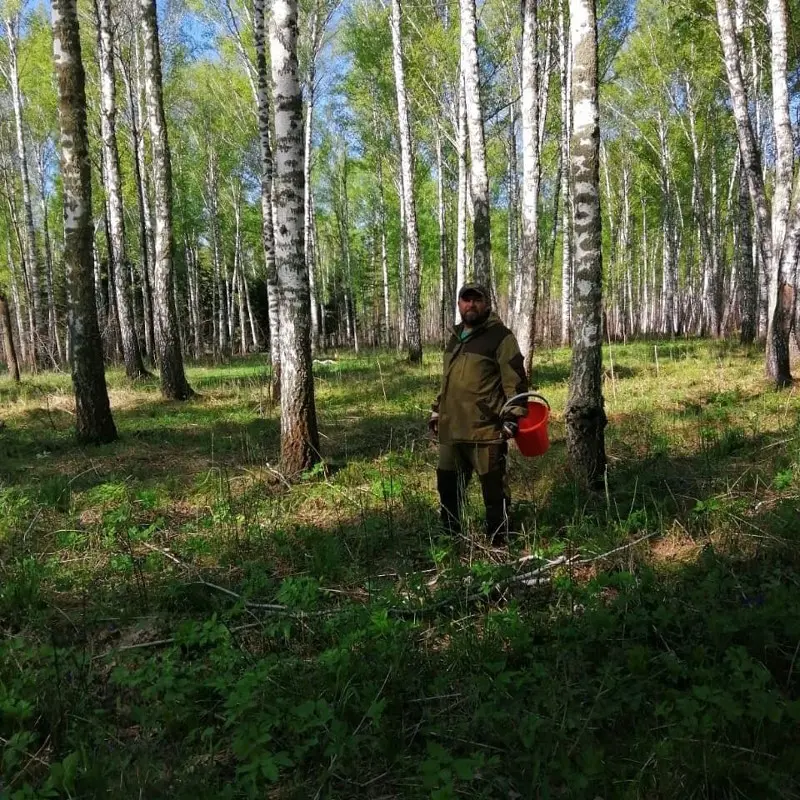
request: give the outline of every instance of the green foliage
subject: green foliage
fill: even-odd
[[[424,440],[425,413],[436,386],[438,359],[412,368],[390,353],[343,359],[318,369],[317,387],[326,466],[289,487],[263,464],[278,459],[277,407],[254,419],[263,367],[256,359],[189,371],[193,383],[205,381],[204,396],[179,409],[157,402],[155,384],[131,389],[120,425],[127,437],[86,470],[81,452],[54,436],[44,458],[41,436],[54,434],[47,414],[31,413],[47,391],[60,392],[59,378],[40,377],[41,392],[4,409],[4,441],[18,456],[0,493],[0,775],[0,797],[265,797],[526,797],[798,797],[800,688],[795,655],[800,632],[795,494],[800,430],[786,425],[785,398],[763,388],[757,356],[690,343],[667,344],[656,374],[651,343],[613,347],[618,390],[607,397],[612,471],[600,497],[583,497],[569,481],[562,443],[567,351],[540,352],[536,367],[540,389],[553,404],[550,452],[533,461],[512,453],[510,475],[518,537],[506,551],[489,551],[481,535],[481,500],[473,481],[462,540],[441,536],[437,523],[434,450]],[[542,585],[520,584],[520,574],[546,567]]]

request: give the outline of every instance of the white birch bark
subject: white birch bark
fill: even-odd
[[[127,377],[134,380],[148,375],[143,362],[135,327],[126,254],[120,162],[116,136],[116,90],[111,10],[111,0],[95,0],[98,29],[98,50],[100,70],[101,98],[100,111],[104,174],[108,213],[111,268],[113,272],[116,301],[124,363]]]
[[[538,212],[540,183],[539,118],[540,105],[537,44],[538,34],[538,17],[537,0],[524,0],[523,9],[522,53],[522,144],[523,169],[522,190],[522,244],[520,252],[519,279],[516,283],[517,295],[514,299],[514,330],[523,358],[529,363],[534,341],[534,324],[536,309],[536,293],[538,281],[538,250],[539,228]]]
[[[562,203],[562,258],[561,313],[561,345],[566,346],[572,342],[572,319],[574,270],[573,266],[573,232],[572,228],[573,204],[570,176],[570,143],[572,127],[572,67],[570,53],[570,32],[564,11],[564,4],[569,0],[557,0],[559,7],[559,46],[561,93],[561,116],[562,122],[561,137],[562,183],[561,187]]]
[[[379,154],[377,162],[379,201],[379,213],[381,260],[381,269],[383,304],[382,331],[381,343],[388,348],[391,344],[390,307],[390,287],[388,267],[388,259],[386,229],[386,209],[383,176],[383,163],[382,158]]]
[[[78,440],[82,442],[103,443],[115,440],[117,435],[111,412],[105,380],[101,340],[95,309],[95,289],[92,260],[91,181],[86,118],[85,76],[82,62],[76,0],[55,0],[52,4],[53,49],[58,85],[61,162],[64,209],[64,259],[66,275],[71,352],[71,367],[76,406],[76,428]]]
[[[245,292],[244,271],[242,261],[241,205],[241,197],[242,189],[241,184],[237,182],[233,193],[235,228],[234,237],[234,279],[236,290],[237,307],[240,330],[240,353],[245,356],[249,350],[247,320],[245,308]]]
[[[46,147],[39,146],[36,157],[40,200],[40,210],[42,217],[42,234],[44,250],[44,271],[46,290],[48,327],[48,340],[55,349],[55,354],[50,354],[58,364],[64,363],[64,355],[59,328],[58,314],[56,307],[54,285],[53,258],[48,217],[48,194],[47,190],[48,176],[48,166],[45,162]]]
[[[275,158],[274,193],[277,214],[275,222],[275,256],[281,303],[280,332],[281,388],[281,463],[285,473],[294,477],[310,467],[320,459],[312,366],[308,271],[306,267],[304,233],[304,148],[302,95],[299,82],[297,53],[298,13],[296,0],[273,0],[270,30],[270,45],[275,108]]]
[[[569,390],[565,413],[567,448],[572,468],[582,483],[592,485],[603,479],[605,467],[604,430],[606,423],[602,390],[602,237],[599,183],[599,122],[597,56],[597,26],[594,0],[570,0],[570,33],[573,68],[572,96],[574,113],[571,170],[575,208],[575,279],[574,336]]]
[[[794,167],[794,142],[790,119],[787,68],[787,40],[788,12],[786,0],[768,0],[768,13],[771,36],[771,77],[775,147],[775,169],[771,225],[773,262],[771,266],[768,302],[768,322],[766,352],[766,373],[782,386],[790,384],[789,333],[791,318],[783,301],[787,282],[793,278],[796,267],[797,238],[800,233],[800,178],[797,187],[793,189]],[[792,209],[793,194],[795,205]]]
[[[456,236],[457,247],[456,264],[456,292],[466,282],[467,266],[467,228],[468,182],[467,152],[468,142],[466,111],[463,76],[459,76],[458,118],[457,129],[458,187],[457,227]],[[454,317],[456,324],[460,321],[457,296],[454,301]]]
[[[766,372],[780,387],[791,384],[788,344],[783,318],[781,291],[785,278],[782,261],[785,254],[782,249],[786,235],[788,214],[787,206],[791,197],[791,185],[786,186],[786,165],[790,157],[787,150],[792,146],[785,141],[785,121],[788,117],[788,95],[786,91],[786,8],[783,0],[767,0],[772,38],[771,47],[773,97],[773,111],[776,133],[776,182],[771,216],[765,190],[762,163],[750,120],[747,95],[742,75],[740,56],[735,36],[734,22],[728,0],[716,0],[717,16],[740,149],[757,226],[756,232],[761,258],[768,277],[768,320],[766,362]],[[796,217],[800,220],[800,209]]]
[[[438,326],[438,338],[445,338],[448,330],[447,313],[449,306],[449,298],[447,294],[448,262],[447,245],[447,225],[444,190],[444,165],[442,149],[442,138],[440,126],[437,122],[435,136],[437,183],[437,216],[439,239],[439,297],[438,309],[439,313]]]
[[[254,351],[258,351],[260,346],[258,328],[252,306],[246,269],[242,271],[242,286],[246,303],[248,322],[250,327],[251,339]]]
[[[520,278],[520,258],[519,251],[520,229],[520,189],[518,177],[517,132],[517,104],[516,99],[517,86],[515,82],[511,87],[512,96],[510,100],[507,124],[506,149],[507,153],[505,181],[507,200],[507,222],[506,231],[507,239],[508,287],[508,309],[506,317],[506,324],[510,329],[515,330],[514,319],[516,313],[515,300],[519,294],[517,289]]]
[[[208,142],[208,162],[206,174],[206,182],[205,203],[211,240],[211,250],[215,292],[219,311],[214,320],[217,330],[218,355],[224,359],[231,355],[230,313],[227,286],[227,270],[224,264],[219,219],[219,188],[218,183],[216,145],[212,142]]]
[[[312,230],[313,224],[312,185],[311,179],[312,159],[313,122],[316,88],[316,60],[320,46],[322,27],[320,23],[318,10],[315,6],[311,13],[309,34],[310,48],[308,72],[305,84],[305,138],[304,142],[305,154],[305,166],[304,170],[305,180],[305,234],[307,267],[309,279],[312,348],[319,347],[319,324],[315,269],[316,269],[316,253],[313,244]]]
[[[139,251],[139,262],[138,267],[139,283],[137,287],[132,273],[131,283],[136,298],[135,313],[141,312],[141,335],[139,343],[144,355],[151,356],[153,352],[153,328],[149,292],[149,270],[150,252],[146,220],[150,209],[144,195],[141,152],[142,148],[142,136],[138,103],[135,94],[135,82],[130,73],[131,67],[117,54],[117,63],[120,68],[119,73],[124,83],[129,119],[130,142],[133,155],[132,161],[137,200],[137,212]],[[132,38],[137,39],[135,30]]]
[[[134,150],[137,154],[135,168],[137,176],[137,194],[140,205],[142,246],[144,249],[142,261],[142,285],[145,322],[145,336],[147,351],[153,360],[157,360],[156,321],[154,295],[154,276],[156,259],[155,235],[152,208],[150,200],[151,190],[151,180],[145,153],[145,130],[148,125],[143,73],[144,69],[144,60],[138,34],[133,35],[135,63],[135,102],[131,107],[132,120],[138,120],[139,134],[134,139]],[[128,90],[134,89],[133,84]]]
[[[397,181],[397,188],[399,200],[399,211],[400,233],[398,267],[398,306],[397,310],[398,346],[398,351],[405,350],[407,345],[406,332],[406,279],[407,271],[406,266],[407,244],[407,224],[405,198],[405,194],[403,185],[402,164],[398,164],[400,172]]]
[[[144,56],[145,87],[152,151],[155,211],[154,311],[156,342],[162,394],[168,399],[185,400],[194,394],[186,379],[178,327],[177,311],[174,297],[172,203],[172,175],[166,119],[164,113],[160,48],[156,16],[155,0],[139,0]]]
[[[408,259],[404,298],[405,336],[409,360],[413,363],[421,363],[422,357],[420,307],[420,284],[421,274],[420,251],[414,185],[413,148],[406,91],[403,59],[400,0],[391,0],[391,26],[394,75],[398,109],[398,119],[400,140],[403,207],[405,214],[405,236]]]
[[[473,227],[473,272],[475,281],[490,288],[491,276],[491,251],[489,183],[486,162],[486,152],[480,91],[475,0],[460,0],[461,26],[461,67],[464,83],[466,113],[471,163],[470,164],[471,193],[474,210]]]
[[[253,0],[253,32],[256,55],[257,90],[257,105],[261,169],[262,244],[264,253],[268,297],[269,317],[270,351],[272,374],[272,394],[276,399],[280,394],[281,379],[280,344],[280,306],[275,249],[275,232],[273,206],[273,155],[270,140],[270,102],[265,37],[265,17],[264,0]]]
[[[31,194],[29,161],[25,138],[22,111],[23,101],[19,83],[18,58],[18,37],[20,20],[18,15],[4,19],[7,37],[9,62],[8,69],[4,71],[10,84],[15,125],[17,155],[23,199],[23,222],[25,271],[33,319],[33,325],[30,331],[32,339],[32,351],[35,355],[35,365],[41,365],[45,358],[47,347],[44,338],[44,327],[41,306],[41,293],[40,280],[41,268],[34,226]]]

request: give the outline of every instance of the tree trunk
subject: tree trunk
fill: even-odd
[[[113,265],[111,235],[110,229],[107,198],[104,198],[102,206],[103,210],[103,232],[105,239],[107,257],[104,262],[106,269],[104,285],[105,300],[108,304],[108,329],[107,334],[110,357],[116,364],[122,354],[120,336],[120,328],[118,311],[114,293],[115,278]],[[104,160],[101,156],[100,173],[104,184],[106,172]]]
[[[398,306],[397,311],[398,317],[397,321],[398,335],[398,352],[405,350],[407,345],[406,332],[406,282],[407,224],[405,200],[402,172],[402,165],[398,164],[400,171],[397,183],[398,188],[400,235],[398,253]]]
[[[61,156],[61,170],[64,200],[64,258],[68,297],[72,377],[76,403],[76,428],[79,441],[89,443],[103,443],[115,440],[117,435],[111,412],[105,380],[101,341],[97,322],[92,260],[91,181],[86,122],[85,78],[81,54],[76,0],[56,0],[52,3],[53,47],[58,86]]]
[[[19,82],[17,55],[19,24],[19,13],[16,19],[6,18],[5,23],[9,53],[9,63],[8,78],[10,82],[15,123],[16,141],[23,198],[23,226],[25,250],[24,258],[34,325],[31,331],[36,365],[41,365],[44,361],[47,348],[44,339],[44,327],[41,309],[40,266],[34,227],[31,196],[29,163],[22,116],[22,98]]]
[[[14,265],[14,259],[11,242],[11,237],[6,238],[7,261],[9,269],[10,277],[11,300],[14,308],[14,312],[21,358],[23,363],[27,363],[26,340],[23,317],[20,303],[21,293],[19,285],[21,282],[18,272]],[[10,195],[6,196],[10,199]]]
[[[108,213],[111,269],[113,273],[122,349],[127,378],[134,380],[148,375],[144,366],[134,323],[128,268],[126,256],[120,163],[116,137],[116,89],[110,0],[95,0],[98,29],[98,49],[100,65],[101,100],[101,127],[104,173]]]
[[[562,170],[561,174],[562,216],[562,275],[561,308],[561,345],[566,346],[572,342],[573,287],[574,281],[572,211],[573,205],[572,190],[570,178],[570,143],[572,123],[572,73],[569,38],[570,34],[564,11],[564,4],[568,0],[558,0],[559,10],[559,43],[561,94],[561,116],[562,120],[561,141],[561,152]]]
[[[153,324],[149,276],[150,250],[148,239],[149,204],[146,195],[144,184],[142,149],[143,145],[138,103],[134,93],[134,82],[124,62],[119,58],[120,72],[125,85],[130,121],[130,137],[133,156],[134,183],[136,188],[139,248],[140,256],[139,268],[140,283],[135,289],[135,311],[141,315],[141,330],[140,347],[144,345],[143,356],[153,357]],[[134,42],[139,40],[134,32]],[[138,54],[138,43],[135,48]]]
[[[582,484],[592,486],[603,480],[605,468],[604,430],[606,423],[602,390],[602,235],[599,190],[599,128],[596,13],[594,0],[570,0],[570,28],[573,64],[572,102],[574,113],[571,168],[575,207],[575,275],[574,336],[569,392],[565,413],[567,449],[572,467]]]
[[[794,276],[796,246],[792,246],[800,230],[800,192],[797,198],[796,220],[790,220],[794,172],[794,143],[789,113],[789,101],[787,75],[787,26],[788,16],[786,0],[768,0],[768,14],[771,33],[771,77],[776,153],[771,225],[773,261],[770,272],[767,339],[766,346],[766,371],[779,387],[791,385],[789,345],[789,329],[791,321],[783,302],[783,296],[788,279]]]
[[[8,303],[5,294],[0,291],[0,325],[2,332],[6,361],[9,374],[12,380],[17,383],[20,381],[20,374],[19,367],[13,335],[12,324]]]
[[[52,251],[49,228],[48,211],[48,186],[49,166],[46,155],[47,147],[42,144],[34,144],[42,224],[42,234],[44,254],[43,270],[45,282],[45,294],[47,318],[47,340],[50,344],[49,357],[55,365],[64,363],[64,355],[58,325],[58,315],[56,307]]]
[[[382,337],[380,342],[387,347],[391,346],[390,307],[390,298],[386,233],[386,209],[383,178],[383,170],[382,159],[379,154],[377,166],[379,199],[379,216],[381,251],[381,271],[383,302]]]
[[[468,140],[466,112],[463,77],[459,75],[459,86],[457,136],[458,176],[458,198],[456,239],[457,243],[456,270],[456,292],[466,282],[467,266],[467,236],[468,176],[467,154]],[[454,301],[455,322],[459,323],[459,315],[457,297]]]
[[[144,48],[145,82],[152,150],[156,220],[155,243],[156,256],[154,273],[155,285],[154,298],[158,359],[162,393],[166,399],[185,400],[194,394],[185,377],[178,327],[177,311],[174,298],[172,206],[172,180],[169,144],[163,104],[161,61],[156,14],[155,0],[139,0]]]
[[[242,271],[242,289],[246,304],[248,323],[250,327],[251,336],[254,352],[258,352],[260,347],[258,329],[255,317],[252,309],[249,286],[246,274],[246,270]]]
[[[312,369],[309,290],[304,241],[304,147],[301,92],[298,77],[297,46],[297,0],[273,0],[270,38],[275,104],[275,194],[277,210],[275,251],[281,299],[280,338],[281,350],[281,459],[284,472],[293,477],[310,467],[320,459]]]
[[[508,296],[508,309],[506,317],[506,324],[510,329],[515,330],[516,306],[519,298],[520,264],[520,213],[519,202],[520,190],[518,178],[517,137],[517,109],[516,94],[518,90],[515,82],[511,87],[511,95],[508,113],[506,144],[507,156],[505,181],[507,197],[507,224],[506,228],[507,240]]]
[[[268,297],[270,350],[272,374],[272,396],[276,399],[280,396],[281,388],[280,305],[276,259],[272,200],[273,188],[273,155],[270,140],[270,109],[265,37],[265,17],[264,0],[253,0],[253,22],[256,57],[259,138],[261,162],[261,180],[262,240],[264,255]]]
[[[663,282],[662,332],[672,337],[680,332],[680,323],[678,318],[677,277],[677,258],[675,244],[675,223],[673,186],[670,175],[671,157],[665,122],[659,112],[658,121],[658,130],[660,149],[660,178],[662,194],[662,260]]]
[[[420,284],[421,274],[420,251],[414,188],[413,154],[410,123],[407,102],[402,47],[401,18],[400,0],[392,0],[391,9],[391,27],[393,47],[393,61],[398,110],[398,119],[400,139],[403,205],[405,212],[405,237],[407,246],[408,258],[404,303],[405,331],[409,359],[411,363],[422,363],[422,353],[420,309]]]
[[[315,269],[316,254],[313,245],[312,229],[313,225],[312,184],[311,177],[312,159],[313,118],[315,98],[316,60],[319,44],[321,26],[317,9],[313,8],[311,15],[309,36],[310,46],[308,73],[306,84],[305,138],[304,143],[305,160],[304,165],[305,195],[305,221],[304,219],[307,268],[309,279],[312,349],[319,348],[319,324]]]
[[[522,197],[522,241],[519,279],[516,284],[517,292],[514,317],[515,331],[522,355],[529,365],[534,344],[534,324],[536,309],[536,293],[538,285],[538,250],[539,228],[538,213],[540,174],[539,129],[539,96],[537,44],[538,21],[537,14],[537,0],[525,0],[523,6],[522,59],[522,142],[523,164]]]
[[[758,279],[753,254],[751,204],[744,171],[740,170],[738,199],[739,227],[737,255],[741,289],[740,324],[740,342],[748,346],[754,343],[757,335],[758,315]]]
[[[437,123],[435,136],[436,150],[437,178],[437,215],[439,239],[439,301],[438,338],[445,340],[449,328],[448,321],[450,302],[447,289],[448,282],[447,225],[444,190],[444,163],[442,149],[442,137],[440,128]]]
[[[791,185],[786,186],[786,163],[791,157],[785,140],[785,119],[788,114],[786,86],[786,21],[785,4],[778,0],[769,0],[770,21],[772,29],[772,64],[773,104],[776,133],[776,183],[773,199],[773,212],[771,220],[764,183],[762,163],[751,123],[732,16],[727,0],[716,0],[716,8],[738,139],[756,223],[756,235],[762,262],[768,278],[766,373],[781,387],[791,384],[787,336],[784,329],[780,287],[784,281],[781,250],[786,232],[787,205],[791,196]],[[778,228],[773,231],[773,222]]]
[[[216,294],[219,312],[214,323],[217,328],[218,355],[223,359],[229,358],[231,351],[231,340],[229,328],[229,310],[227,286],[227,273],[222,254],[222,247],[218,208],[219,202],[219,189],[216,165],[217,159],[215,143],[208,142],[208,166],[206,176],[206,208],[208,215],[208,222],[211,238],[212,265],[214,278],[214,290]]]
[[[349,162],[346,143],[343,148],[341,173],[339,184],[339,198],[337,215],[339,226],[339,236],[345,284],[343,289],[343,293],[346,317],[346,331],[348,344],[354,348],[355,356],[359,355],[359,341],[357,325],[357,316],[353,286],[351,255],[349,208],[348,191],[348,184]]]
[[[241,197],[242,189],[241,184],[237,183],[234,193],[235,236],[234,241],[234,280],[236,287],[236,292],[240,330],[241,355],[246,355],[249,348],[247,319],[245,307],[245,296],[246,292],[244,276],[244,268],[242,254],[241,209]]]
[[[187,262],[187,279],[189,299],[190,331],[193,344],[192,350],[193,356],[196,360],[200,359],[202,352],[200,308],[200,285],[198,257],[194,234],[186,233],[184,245]]]
[[[145,152],[145,137],[144,132],[147,125],[147,115],[143,74],[144,70],[142,53],[138,35],[133,35],[136,70],[136,115],[140,124],[137,168],[140,181],[139,192],[143,210],[142,222],[147,258],[142,261],[143,269],[143,298],[146,325],[145,338],[151,359],[155,362],[157,358],[156,325],[154,295],[154,277],[156,265],[156,250],[150,194],[151,178]]]
[[[491,276],[490,200],[480,88],[477,46],[477,28],[475,0],[460,0],[461,24],[461,68],[464,81],[468,135],[471,161],[470,170],[472,197],[474,210],[473,229],[473,272],[475,281],[489,287]]]

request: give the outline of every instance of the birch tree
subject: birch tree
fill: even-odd
[[[468,184],[468,167],[467,160],[468,138],[463,76],[459,75],[456,132],[456,146],[458,162],[457,196],[456,251],[456,292],[466,282],[467,268],[467,210],[469,189]],[[454,298],[454,305],[455,323],[459,323],[458,299]]]
[[[154,340],[154,324],[150,275],[154,264],[154,248],[144,154],[144,145],[143,124],[137,88],[138,78],[132,74],[135,70],[138,77],[139,48],[137,32],[135,26],[131,32],[135,62],[132,66],[121,57],[119,49],[116,54],[122,80],[124,84],[128,115],[134,182],[137,200],[137,222],[140,259],[139,263],[140,285],[137,304],[140,300],[141,308],[142,336],[139,340],[140,347],[151,357],[155,353]]]
[[[9,374],[12,380],[17,384],[20,380],[20,374],[16,348],[14,342],[12,322],[7,298],[4,292],[0,289],[0,328],[2,335],[4,349],[6,362]]]
[[[309,282],[305,258],[304,233],[304,130],[297,53],[298,17],[296,0],[275,0],[272,7],[270,38],[275,105],[275,197],[277,214],[275,228],[275,252],[281,303],[280,333],[281,381],[281,458],[283,470],[292,477],[311,467],[320,457],[312,369]]]
[[[572,189],[570,177],[570,143],[572,128],[572,68],[570,50],[570,28],[567,22],[564,6],[568,0],[557,0],[559,11],[559,48],[561,99],[561,116],[562,120],[560,145],[561,171],[561,193],[562,209],[561,216],[562,238],[561,323],[561,346],[568,345],[572,342],[574,261],[572,218],[573,204]]]
[[[1,69],[10,85],[15,126],[17,155],[22,189],[23,209],[24,259],[23,266],[29,297],[32,318],[31,337],[31,353],[38,365],[43,363],[46,348],[43,339],[44,326],[41,305],[41,295],[40,282],[41,268],[35,233],[32,204],[29,160],[26,142],[22,111],[23,100],[19,82],[18,47],[21,11],[4,19],[8,45],[8,64]]]
[[[76,428],[78,440],[87,443],[107,443],[117,438],[116,429],[111,413],[104,372],[102,348],[96,313],[92,250],[91,182],[86,121],[85,77],[81,54],[76,0],[55,0],[52,4],[53,50],[58,83],[61,160],[64,206],[64,259],[67,283],[72,377],[76,403]]]
[[[750,118],[747,93],[742,75],[741,62],[732,13],[727,0],[716,0],[717,17],[740,150],[754,214],[760,254],[769,278],[767,304],[768,321],[766,349],[766,373],[780,387],[791,385],[788,340],[781,294],[797,257],[797,243],[800,233],[800,191],[792,192],[793,148],[788,104],[786,35],[787,13],[784,0],[768,0],[768,12],[771,34],[772,95],[775,136],[775,183],[771,210],[766,192],[762,160]]]
[[[273,156],[271,142],[269,84],[265,39],[266,27],[264,0],[253,0],[253,32],[256,57],[257,107],[260,158],[261,162],[260,193],[262,224],[262,241],[265,263],[269,310],[270,353],[272,373],[272,392],[275,399],[280,395],[281,379],[280,340],[280,305],[276,259],[275,228],[273,222]]]
[[[155,311],[157,349],[162,393],[166,399],[185,400],[194,394],[185,376],[174,293],[173,256],[174,252],[172,206],[172,175],[168,135],[163,103],[162,75],[155,0],[139,0],[144,54],[145,89],[152,150],[155,215],[155,258],[153,303]]]
[[[401,164],[401,200],[405,218],[404,233],[408,257],[404,298],[405,334],[409,359],[412,363],[421,363],[422,357],[420,306],[420,249],[414,186],[414,171],[412,141],[405,81],[405,71],[403,59],[400,0],[392,0],[391,11],[392,53],[397,101]]]
[[[602,235],[599,184],[599,131],[597,35],[595,0],[570,0],[570,33],[572,57],[572,101],[574,118],[571,145],[571,173],[574,203],[575,281],[572,363],[568,396],[565,413],[567,450],[573,470],[584,485],[593,485],[603,478],[606,462],[604,440],[606,420],[602,390],[602,264],[601,245]]]
[[[539,232],[538,225],[539,184],[540,180],[539,145],[539,102],[537,56],[537,0],[524,0],[523,8],[522,61],[522,144],[523,166],[522,195],[522,246],[520,250],[519,278],[515,284],[514,312],[513,316],[516,337],[524,358],[528,361],[533,345],[533,330],[536,301]]]
[[[460,0],[461,24],[461,66],[464,82],[466,116],[470,155],[470,172],[472,199],[474,208],[473,229],[473,272],[475,281],[486,286],[490,284],[491,270],[491,249],[489,183],[486,161],[486,155],[477,48],[477,27],[475,0]]]
[[[98,29],[98,48],[100,68],[101,100],[100,114],[104,172],[104,178],[107,200],[110,241],[111,246],[109,256],[113,273],[122,348],[127,377],[134,380],[148,375],[144,365],[134,322],[129,269],[126,256],[121,173],[116,134],[116,90],[112,25],[110,0],[95,0]]]

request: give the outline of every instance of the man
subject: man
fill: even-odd
[[[489,292],[482,286],[472,283],[463,286],[458,293],[458,308],[462,323],[456,326],[445,349],[441,390],[434,404],[428,426],[434,437],[438,437],[440,445],[437,478],[443,527],[453,533],[460,533],[460,513],[467,485],[473,472],[479,476],[486,513],[486,534],[495,543],[502,543],[508,531],[508,512],[510,501],[506,476],[507,441],[516,434],[519,420],[528,410],[524,398],[504,410],[508,398],[528,390],[523,357],[513,334],[492,311]]]

